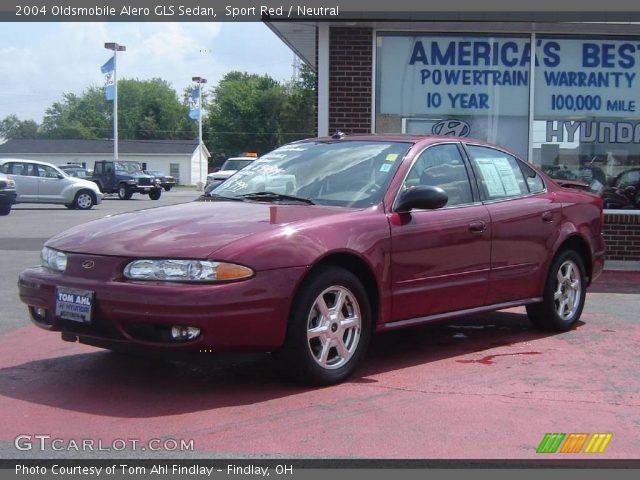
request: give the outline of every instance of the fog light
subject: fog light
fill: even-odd
[[[53,320],[47,318],[47,313],[48,313],[46,309],[42,307],[32,306],[28,306],[29,312],[34,322],[41,326],[45,327],[49,327],[53,325]]]
[[[196,327],[186,326],[173,326],[171,329],[171,335],[174,340],[191,340],[197,338],[200,334],[200,329]]]

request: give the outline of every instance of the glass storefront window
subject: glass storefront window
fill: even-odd
[[[528,153],[530,69],[531,50],[529,36],[451,35],[418,33],[378,32],[376,39],[376,133],[393,133],[440,134],[472,137],[503,145],[526,159]]]
[[[613,39],[600,37],[580,38],[538,37],[536,49],[538,61],[536,65],[534,102],[533,155],[532,161],[553,177],[562,179],[582,181],[589,184],[591,189],[603,196],[606,209],[640,209],[640,183],[636,172],[640,172],[640,38]]]

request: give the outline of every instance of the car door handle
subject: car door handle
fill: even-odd
[[[469,231],[472,233],[481,233],[485,231],[486,229],[486,223],[482,221],[475,221],[469,224]]]
[[[545,223],[549,223],[553,222],[553,214],[551,211],[547,211],[543,213],[541,217],[543,222]]]

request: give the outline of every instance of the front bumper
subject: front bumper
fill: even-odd
[[[17,194],[15,190],[0,190],[0,204],[13,204],[16,202]]]
[[[213,349],[223,351],[245,350],[270,351],[280,347],[284,341],[291,302],[296,286],[306,271],[304,267],[274,270],[259,272],[249,280],[223,284],[185,284],[154,282],[134,282],[109,274],[122,271],[121,267],[130,259],[121,259],[105,268],[98,265],[108,257],[81,255],[69,255],[67,271],[63,274],[55,273],[41,267],[30,268],[21,273],[18,282],[20,298],[29,308],[33,322],[41,328],[62,332],[65,339],[77,337],[80,342],[91,344],[123,344],[179,350]],[[91,323],[87,324],[55,318],[55,291],[57,286],[95,291]],[[200,328],[201,334],[195,340],[181,341],[173,340],[166,335],[172,326],[191,326]],[[97,278],[83,278],[77,266],[86,259],[96,262]],[[36,306],[47,310],[44,319],[34,314]]]
[[[154,185],[156,184],[152,185],[132,185],[128,186],[128,190],[131,192],[143,194],[148,194],[154,191],[161,190],[163,189],[160,185]]]

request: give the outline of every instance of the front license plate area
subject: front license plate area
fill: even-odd
[[[90,323],[94,298],[94,291],[62,287],[57,287],[55,295],[55,315],[60,318],[83,323]]]

